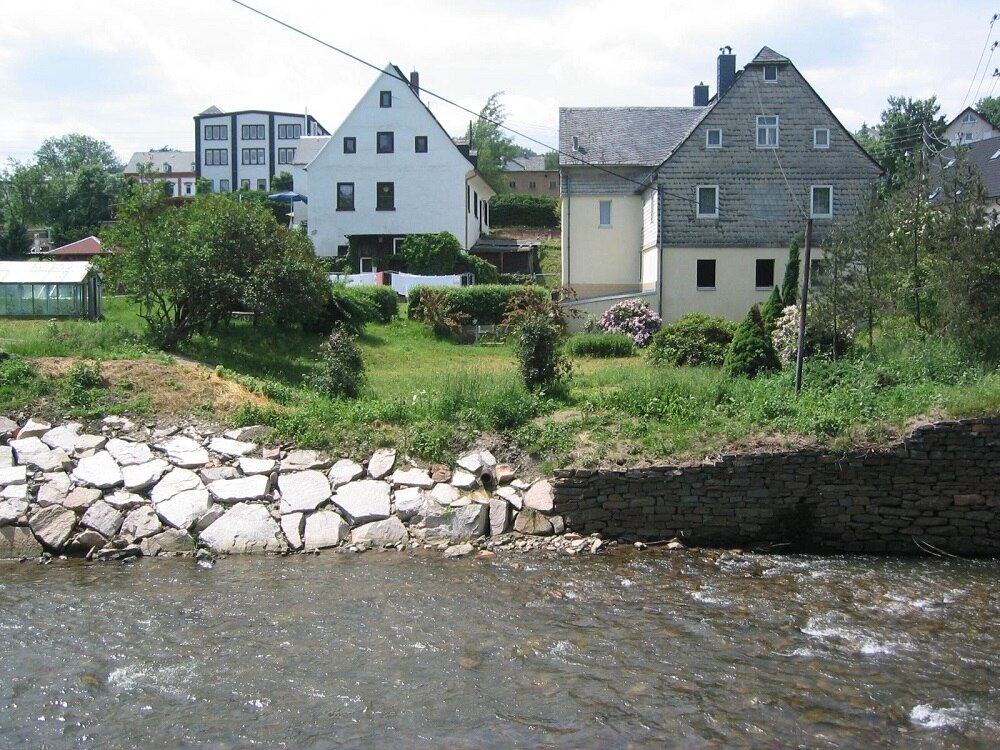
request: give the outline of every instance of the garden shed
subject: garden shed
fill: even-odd
[[[103,285],[100,275],[91,263],[83,261],[52,262],[46,261],[0,261],[0,316],[15,317],[85,317],[94,321],[101,317],[101,300]]]

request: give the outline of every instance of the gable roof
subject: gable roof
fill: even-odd
[[[968,113],[972,113],[983,121],[988,123],[995,128],[998,128],[997,124],[992,121],[979,111],[971,107],[966,107],[947,124],[946,129],[950,129],[952,125],[959,123],[960,119]]]
[[[45,254],[48,256],[90,256],[106,254],[101,242],[96,236],[90,236],[55,249]]]
[[[332,138],[332,136],[303,136],[297,139],[295,146],[295,155],[292,162],[293,166],[302,166],[307,165],[313,160]]]
[[[665,160],[690,133],[712,107],[585,107],[581,108],[560,108],[559,143],[561,165],[584,164],[654,166]],[[579,158],[574,157],[573,137],[577,138]]]
[[[773,64],[786,64],[792,62],[788,59],[765,45],[751,61],[748,65]]]
[[[935,191],[941,186],[941,180],[940,169],[950,168],[946,166],[952,160],[963,161],[978,174],[985,190],[987,197],[992,198],[1000,197],[1000,139],[994,138],[971,143],[958,148],[950,147],[942,149],[939,155],[943,161],[939,165],[932,162],[932,180]],[[942,200],[936,194],[935,199]]]
[[[196,155],[194,151],[153,150],[147,151],[134,152],[124,170],[124,174],[138,174],[140,166],[151,164],[155,174],[173,173],[182,173],[195,174],[194,166]],[[163,164],[167,164],[171,167],[168,172],[163,171]]]
[[[504,172],[537,171],[546,171],[545,166],[545,156],[520,156],[507,161],[504,167]],[[557,170],[547,170],[551,172]]]

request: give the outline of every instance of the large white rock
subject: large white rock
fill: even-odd
[[[160,479],[153,488],[150,494],[151,499],[155,505],[169,499],[179,493],[190,490],[204,489],[204,485],[199,476],[189,469],[174,468]]]
[[[45,545],[56,550],[61,549],[69,539],[75,529],[77,517],[75,513],[61,506],[55,505],[36,510],[29,518],[29,526],[36,537]]]
[[[22,465],[3,468],[0,468],[0,487],[4,487],[13,484],[25,484],[27,480],[27,467]]]
[[[241,502],[249,502],[267,498],[269,481],[267,476],[260,475],[239,478],[218,480],[207,485],[208,491],[216,501],[227,504],[233,504]]]
[[[491,501],[489,507],[489,532],[491,536],[496,536],[508,532],[511,527],[511,506],[506,500],[500,497],[494,497]]]
[[[307,516],[305,522],[305,529],[302,540],[305,549],[319,549],[336,546],[350,538],[350,529],[348,524],[339,514],[332,510],[320,510]]]
[[[277,523],[263,505],[241,503],[234,506],[224,515],[201,533],[201,541],[217,552],[231,554],[281,552],[287,548]]]
[[[166,523],[175,528],[187,530],[197,521],[208,512],[211,502],[208,491],[204,489],[192,489],[177,493],[168,499],[155,504],[155,510],[158,516]]]
[[[496,488],[495,495],[510,503],[515,509],[520,510],[523,506],[522,497],[519,491],[512,486],[507,485]]]
[[[318,470],[307,470],[280,474],[278,478],[278,488],[281,494],[281,501],[278,510],[282,514],[313,511],[325,503],[330,499],[332,491],[329,481],[324,473]]]
[[[7,468],[15,465],[13,450],[10,445],[0,445],[0,468]],[[0,436],[2,436],[2,430],[0,430]],[[0,417],[0,421],[5,418]]]
[[[123,484],[126,491],[137,492],[145,489],[157,483],[171,466],[168,462],[160,458],[154,458],[149,461],[138,464],[123,466],[122,471]]]
[[[215,437],[211,439],[208,447],[210,451],[231,458],[244,456],[254,451],[256,447],[255,443],[220,437]]]
[[[140,495],[122,490],[117,490],[104,496],[103,501],[120,511],[126,512],[143,505],[149,505],[148,501]]]
[[[454,472],[450,484],[461,490],[470,490],[479,486],[479,482],[478,475],[469,472],[461,469]]]
[[[66,496],[62,503],[65,508],[72,510],[78,513],[82,513],[93,504],[101,499],[103,493],[100,489],[84,487],[74,487]]]
[[[43,549],[29,528],[22,527],[5,527],[0,529],[0,558],[7,559],[34,558],[42,555]]]
[[[154,457],[151,449],[146,443],[123,440],[118,438],[113,438],[107,442],[105,448],[114,458],[121,467],[140,465],[152,461]]]
[[[351,533],[351,543],[374,548],[391,547],[406,543],[409,537],[405,527],[396,516],[382,520],[364,524],[354,529]]]
[[[361,478],[365,472],[364,467],[357,463],[349,459],[343,459],[336,462],[328,471],[327,476],[333,488],[335,489],[343,485]]]
[[[293,513],[280,516],[280,527],[286,538],[291,549],[296,550],[301,549],[303,545],[302,535],[303,527],[304,513]]]
[[[52,449],[39,439],[36,435],[31,437],[20,437],[9,441],[9,445],[14,452],[18,464],[26,463],[26,457],[37,453],[46,453]]]
[[[123,483],[123,478],[121,468],[107,450],[80,459],[72,472],[72,479],[80,485],[104,489],[114,487]]]
[[[421,513],[425,501],[423,489],[416,487],[402,489],[396,490],[393,495],[393,500],[395,507],[395,514],[403,521],[407,521],[416,517]]]
[[[79,439],[79,432],[82,427],[81,423],[69,423],[53,428],[47,431],[41,436],[41,440],[48,446],[53,449],[59,448],[71,456],[74,452],[76,444]]]
[[[8,499],[0,501],[0,526],[6,526],[14,523],[27,512],[29,505],[26,500]]]
[[[545,513],[550,513],[554,508],[554,496],[551,484],[548,480],[539,480],[533,484],[525,493],[523,497],[523,505],[528,508]]]
[[[439,483],[432,489],[430,493],[439,505],[449,506],[458,501],[462,494],[459,489],[449,484]]]
[[[74,457],[81,457],[87,455],[91,455],[104,448],[109,440],[104,435],[85,434],[79,436],[74,446],[73,453]]]
[[[341,509],[353,525],[384,519],[389,517],[391,510],[391,498],[389,485],[383,481],[373,480],[359,480],[338,488],[333,497],[334,504]]]
[[[382,479],[391,473],[396,461],[396,450],[388,448],[382,448],[376,450],[371,457],[368,464],[368,474],[374,479]]]
[[[30,418],[20,429],[18,433],[19,439],[34,438],[39,438],[53,427],[47,422]]]
[[[256,458],[243,456],[239,460],[238,464],[241,472],[246,476],[259,475],[269,475],[277,470],[279,464],[273,459]]]
[[[105,537],[110,538],[116,534],[121,526],[124,518],[123,514],[102,499],[89,507],[80,520],[81,525],[96,531]]]
[[[28,484],[22,484],[20,485],[9,485],[0,490],[0,498],[4,499],[21,500],[29,500],[30,490]]]
[[[485,534],[489,518],[490,506],[476,503],[464,507],[453,508],[450,524],[449,541],[454,544],[473,540]]]
[[[184,435],[176,435],[163,442],[154,446],[166,453],[167,460],[175,466],[188,469],[199,468],[209,462],[209,455],[206,449],[197,441]]]
[[[326,468],[330,465],[330,460],[317,451],[303,449],[291,451],[281,462],[280,467],[281,472],[290,472],[312,470],[322,470]]]
[[[193,537],[187,532],[176,529],[166,529],[156,535],[143,539],[140,543],[140,548],[145,556],[152,556],[194,552],[196,548],[196,543]]]
[[[15,454],[17,464],[21,464],[36,468],[44,472],[65,471],[71,467],[71,462],[66,452],[59,449],[50,449],[37,436],[9,441]]]
[[[151,506],[145,505],[134,509],[128,513],[123,522],[121,529],[123,535],[135,541],[159,534],[164,528],[160,519]]]
[[[223,465],[219,466],[205,466],[198,470],[198,475],[206,485],[218,480],[239,478],[243,475],[236,467],[229,465]]]
[[[418,487],[424,489],[431,489],[435,483],[426,470],[415,468],[405,470],[401,469],[394,471],[391,478],[392,485],[395,487]]]

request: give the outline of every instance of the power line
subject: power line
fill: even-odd
[[[990,55],[985,66],[978,86],[977,86],[975,99],[978,101],[979,97],[979,93],[981,88],[994,53],[998,46],[1000,46],[1000,41],[995,41],[990,48]]]
[[[977,75],[988,45],[992,31],[993,26],[1000,16],[1000,14],[994,14],[990,21],[985,42],[975,71],[971,80],[969,88],[960,108],[960,110],[965,108],[965,104],[967,103]]]

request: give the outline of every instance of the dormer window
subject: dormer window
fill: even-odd
[[[170,164],[168,163],[164,163],[163,165],[162,172],[164,173],[168,173],[172,172],[172,168]]]
[[[765,65],[763,69],[763,80],[767,82],[773,82],[777,81],[778,75],[778,69],[777,65]]]

